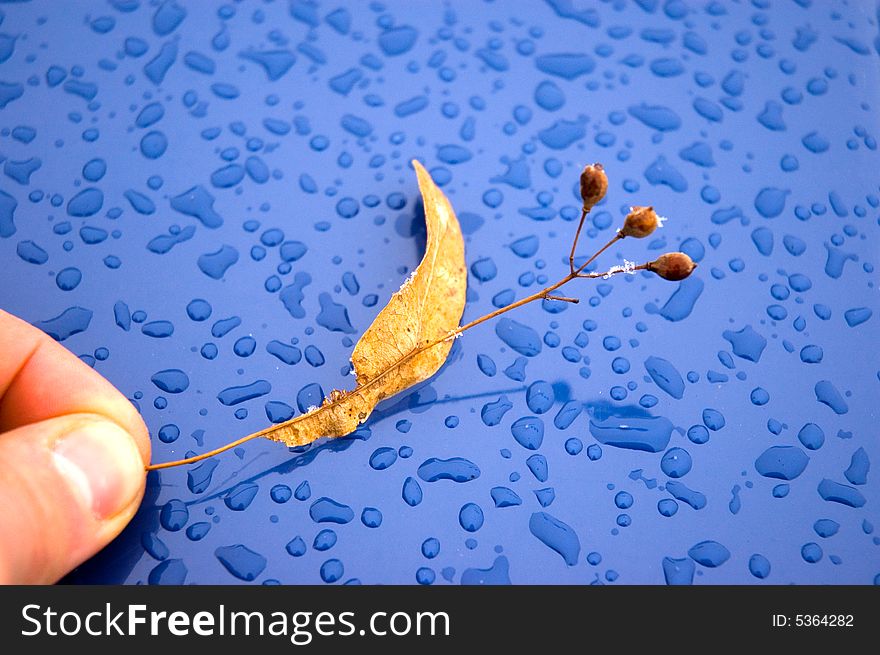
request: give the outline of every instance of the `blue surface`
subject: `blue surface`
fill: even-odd
[[[601,260],[608,266],[681,248],[701,263],[693,277],[678,285],[641,275],[568,286],[581,305],[534,304],[460,338],[446,367],[429,383],[382,406],[356,435],[296,452],[259,441],[196,466],[150,474],[144,507],[120,539],[68,578],[73,582],[302,583],[859,583],[876,583],[880,565],[877,418],[878,107],[880,103],[877,9],[874,2],[742,1],[352,3],[208,2],[20,2],[0,7],[1,255],[5,264],[0,305],[45,329],[135,400],[151,430],[155,462],[207,450],[300,412],[334,388],[352,385],[347,363],[353,344],[420,259],[424,227],[410,158],[422,159],[453,201],[466,233],[470,277],[467,321],[563,276],[578,206],[576,178],[585,162],[603,161],[612,182],[606,201],[593,215],[580,252],[609,239],[630,204],[652,204],[670,221],[646,242],[624,241]]]

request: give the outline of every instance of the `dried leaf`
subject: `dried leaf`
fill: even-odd
[[[427,232],[426,250],[423,259],[412,275],[393,296],[356,345],[351,359],[357,382],[356,389],[349,391],[334,390],[317,409],[255,434],[290,445],[301,446],[322,437],[335,437],[347,435],[366,419],[379,402],[431,377],[445,362],[452,344],[452,339],[443,339],[459,326],[465,303],[467,280],[463,239],[457,218],[448,200],[419,162],[413,160],[424,204]]]

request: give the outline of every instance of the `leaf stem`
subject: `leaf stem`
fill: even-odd
[[[215,449],[189,458],[145,466],[146,471],[158,470],[166,468],[194,463],[211,457],[236,447],[246,442],[261,436],[260,431],[227,444]]]
[[[428,350],[454,338],[474,327],[517,308],[537,300],[546,299],[577,303],[578,299],[553,295],[554,291],[576,278],[596,278],[623,272],[622,270],[611,270],[601,273],[582,273],[585,269],[603,253],[624,237],[619,232],[607,243],[580,266],[574,267],[574,251],[589,208],[584,208],[574,239],[570,257],[570,272],[564,277],[548,287],[460,326],[449,333],[411,351],[388,368],[358,387],[355,391],[361,391],[365,388],[370,387],[411,359]],[[144,470],[151,471],[194,463],[224,452],[256,438],[267,436],[276,429],[302,418],[305,414],[284,423],[272,426],[205,453],[184,459],[156,464],[147,465]],[[336,405],[342,399],[323,403],[313,412],[322,412]],[[645,264],[635,269],[644,269]]]
[[[575,252],[578,242],[579,236],[582,230],[586,217],[590,210],[591,209],[584,204],[579,222],[572,244],[569,257],[570,271],[571,275],[575,273],[574,260]]]
[[[577,304],[581,301],[577,298],[562,296],[552,295],[548,295],[543,296],[545,300],[553,300],[571,303],[573,304]]]

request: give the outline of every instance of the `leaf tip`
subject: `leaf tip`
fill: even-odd
[[[436,186],[430,174],[419,160],[413,158],[410,163],[415,171],[421,187],[426,181],[430,181],[433,186]]]

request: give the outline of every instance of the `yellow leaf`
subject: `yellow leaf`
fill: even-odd
[[[413,160],[424,204],[427,232],[426,250],[423,259],[412,275],[392,297],[357,343],[351,359],[357,382],[356,389],[349,391],[334,390],[317,409],[252,435],[279,441],[291,446],[301,446],[322,437],[337,437],[349,434],[368,417],[378,402],[399,393],[428,378],[438,371],[447,358],[453,340],[447,338],[459,325],[465,304],[467,280],[463,240],[458,220],[448,200],[419,162]]]

